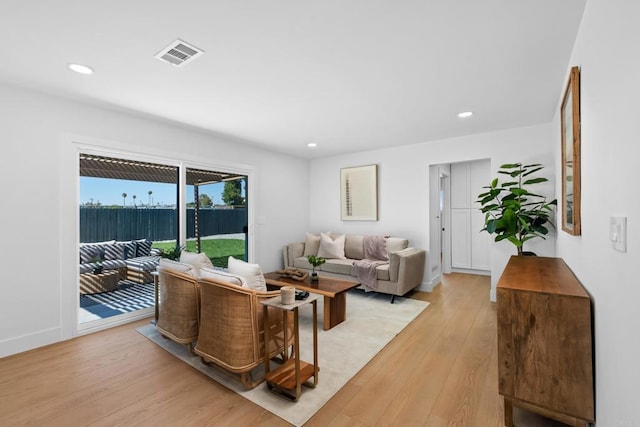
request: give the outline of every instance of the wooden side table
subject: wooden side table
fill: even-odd
[[[268,388],[278,394],[293,401],[297,401],[301,394],[301,388],[303,384],[312,388],[317,385],[319,368],[318,363],[317,332],[317,300],[321,297],[311,294],[304,300],[295,300],[293,304],[283,305],[279,296],[263,301],[264,324],[268,326],[268,307],[274,307],[282,310],[284,342],[288,342],[286,322],[286,312],[291,310],[294,314],[294,353],[292,358],[286,359],[282,365],[271,371],[268,350],[266,350],[265,361],[265,379]],[[299,323],[298,318],[298,307],[311,303],[313,310],[313,364],[300,360]],[[265,350],[269,341],[269,328],[265,328]],[[312,384],[308,381],[313,376]]]

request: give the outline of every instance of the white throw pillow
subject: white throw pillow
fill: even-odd
[[[179,262],[165,258],[161,258],[159,262],[159,267],[164,269],[171,270],[194,277],[197,277],[197,273],[195,271],[193,266],[189,264]]]
[[[243,277],[226,272],[221,270],[217,270],[212,268],[200,268],[200,278],[205,279],[209,278],[233,284],[239,286],[243,287],[247,287],[246,281]]]
[[[326,259],[346,259],[344,250],[345,242],[345,235],[340,235],[333,239],[328,235],[330,234],[322,233],[320,235],[320,244],[317,257],[322,257]]]
[[[261,291],[267,291],[266,282],[259,264],[252,264],[248,263],[243,260],[239,260],[229,255],[228,262],[228,269],[229,273],[243,277],[246,281],[246,287]]]
[[[197,275],[199,275],[201,268],[207,268],[214,269],[211,260],[203,253],[195,253],[186,251],[182,251],[180,258],[180,262],[192,265],[195,269]]]

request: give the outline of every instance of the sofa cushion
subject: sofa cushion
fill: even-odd
[[[315,235],[307,232],[305,236],[304,256],[311,256],[309,255],[317,256],[320,244],[320,235]]]
[[[407,248],[408,246],[408,241],[409,240],[396,237],[389,237],[387,240],[387,251],[390,255],[390,253],[399,251]]]
[[[325,263],[320,266],[320,271],[322,271],[334,273],[347,275],[351,275],[353,263],[353,260],[347,259],[328,259]]]
[[[390,279],[389,269],[390,267],[389,263],[388,263],[381,265],[376,268],[377,276],[377,280],[389,281]]]
[[[229,273],[243,277],[246,281],[246,287],[260,291],[265,291],[267,290],[265,278],[259,265],[248,263],[243,260],[239,260],[229,255],[228,262],[228,269]]]
[[[298,268],[307,269],[311,270],[313,267],[308,261],[306,257],[302,256],[304,257],[300,257],[294,258],[293,263],[293,267]]]
[[[136,246],[136,257],[147,256],[149,256],[151,251],[152,242],[146,239],[141,239],[139,240],[135,240]]]
[[[127,268],[136,271],[152,271],[157,269],[155,268],[159,265],[161,258],[158,256],[149,256],[145,257],[137,257],[128,259],[124,261]]]
[[[247,287],[247,282],[243,277],[226,272],[225,271],[212,268],[204,267],[200,269],[200,279],[212,279],[221,281],[243,287]]]
[[[345,254],[344,250],[345,242],[345,235],[340,235],[332,239],[331,235],[324,233],[320,233],[320,244],[318,252],[318,256],[327,259],[345,259]]]
[[[93,245],[81,245],[79,249],[80,257],[80,264],[95,262],[94,261],[102,259],[103,250],[102,249],[102,245],[91,244]]]
[[[363,259],[364,255],[363,250],[363,235],[355,235],[347,234],[345,240],[345,245],[344,250],[346,258],[360,260],[358,259]]]
[[[103,258],[106,260],[122,260],[126,259],[126,246],[124,243],[120,243],[116,242],[116,243],[105,245],[103,246],[104,250],[104,254]]]

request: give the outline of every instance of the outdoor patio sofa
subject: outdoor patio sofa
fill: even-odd
[[[365,259],[365,241],[369,236],[349,234],[323,233],[316,235],[306,232],[305,241],[287,244],[283,249],[284,263],[284,268],[293,268],[311,271],[313,267],[306,257],[310,255],[322,256],[327,259],[325,263],[315,269],[321,275],[356,281],[360,281],[354,264],[358,261]],[[374,261],[375,270],[373,281],[369,286],[362,286],[368,291],[373,291],[392,295],[391,303],[398,296],[402,296],[420,285],[423,279],[426,260],[426,250],[410,247],[407,239],[396,237],[385,236],[384,241],[386,245],[383,252],[387,255],[388,261],[378,259]],[[329,240],[330,247],[327,251],[323,245]],[[324,242],[320,242],[323,234],[325,235]]]
[[[152,241],[145,239],[127,241],[118,241],[114,240],[94,243],[80,243],[79,274],[91,273],[98,264],[102,267],[102,271],[116,270],[120,271],[120,281],[125,279],[140,283],[148,283],[154,281],[150,272],[155,271],[160,259],[160,250],[151,248]]]

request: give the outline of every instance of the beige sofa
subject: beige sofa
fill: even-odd
[[[402,296],[420,285],[423,278],[426,260],[426,251],[418,248],[409,247],[407,238],[389,237],[386,241],[386,247],[390,261],[376,267],[376,273],[377,280],[374,286],[374,291],[392,295],[391,302],[393,303],[396,296]],[[316,269],[321,277],[326,276],[342,278],[349,280],[358,281],[354,261],[364,259],[364,236],[347,234],[345,238],[344,249],[344,259],[329,259]],[[313,267],[307,260],[307,255],[317,255],[317,248],[308,233],[304,242],[289,243],[283,250],[284,264],[285,268],[296,268],[311,271]],[[331,233],[333,237],[338,236]]]

